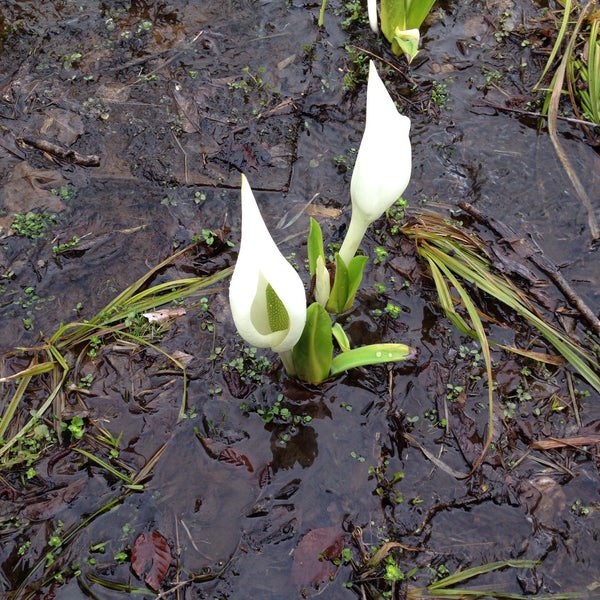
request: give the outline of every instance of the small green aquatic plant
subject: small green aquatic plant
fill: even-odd
[[[410,63],[417,55],[420,38],[420,33],[419,29],[436,1],[434,0],[381,0],[380,7],[381,30],[391,46],[392,52],[396,55],[404,54]],[[378,33],[377,14],[377,5],[376,0],[368,0],[367,4],[370,24],[373,31]]]
[[[349,311],[361,282],[368,257],[355,254],[369,225],[383,214],[403,193],[409,181],[411,169],[410,120],[398,112],[375,68],[371,62],[367,94],[367,121],[351,182],[352,216],[348,231],[339,253],[334,254],[335,270],[333,277],[327,266],[321,229],[315,219],[311,220],[308,242],[309,271],[315,282],[314,293],[315,301],[306,307],[306,293],[300,276],[279,251],[263,220],[246,177],[242,175],[241,193],[242,211],[241,247],[231,283],[229,296],[232,315],[239,334],[253,346],[271,349],[279,354],[288,374],[307,382],[315,384],[355,367],[408,359],[415,352],[404,344],[377,344],[351,349],[349,340],[339,323],[333,323],[330,314],[338,315]],[[334,341],[340,350],[334,356]]]

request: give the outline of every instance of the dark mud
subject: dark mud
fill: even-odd
[[[157,350],[110,341],[75,366],[66,419],[81,414],[87,435],[78,443],[66,436],[31,464],[21,464],[0,473],[0,591],[7,597],[118,598],[145,583],[132,569],[131,555],[140,534],[158,531],[170,546],[171,560],[161,589],[171,598],[372,597],[389,588],[381,570],[358,576],[347,563],[318,591],[310,583],[316,571],[297,572],[294,551],[308,531],[333,531],[361,562],[350,532],[358,526],[369,549],[390,540],[418,550],[393,550],[400,570],[417,574],[397,586],[397,598],[442,574],[502,559],[541,560],[536,570],[506,570],[477,580],[484,589],[527,594],[577,592],[592,598],[599,584],[598,446],[531,449],[533,441],[598,434],[598,394],[565,371],[495,351],[496,400],[494,446],[477,474],[463,479],[480,454],[488,425],[485,372],[478,346],[455,332],[437,304],[433,286],[418,266],[411,244],[382,224],[364,243],[367,250],[384,245],[389,257],[371,267],[348,331],[354,344],[398,340],[418,348],[417,363],[360,370],[313,390],[288,380],[269,354],[244,351],[234,333],[223,286],[175,320],[155,342],[188,362],[187,418],[178,420],[184,386],[181,375]],[[0,308],[3,352],[39,343],[62,323],[89,318],[154,265],[198,237],[198,247],[158,279],[210,274],[235,262],[236,248],[208,246],[202,230],[221,231],[236,244],[239,240],[239,176],[245,171],[282,251],[303,265],[306,214],[289,224],[309,200],[331,242],[340,242],[349,216],[348,189],[352,163],[364,126],[364,76],[350,54],[361,47],[399,67],[386,75],[397,102],[413,121],[414,175],[405,196],[414,209],[432,208],[450,216],[463,199],[534,240],[597,313],[600,296],[600,273],[587,226],[587,217],[537,120],[505,109],[526,107],[549,50],[540,37],[545,7],[535,2],[440,3],[426,27],[423,50],[410,70],[371,34],[364,20],[340,26],[352,13],[330,0],[323,29],[317,26],[319,5],[299,2],[10,2],[0,7],[0,182]],[[598,153],[575,127],[561,122],[559,134],[598,209]],[[157,459],[141,490],[130,491],[117,477],[72,449],[70,442],[111,462],[110,449],[98,442],[100,427],[119,441],[112,465],[132,474]],[[489,327],[493,339],[545,350],[533,331],[489,302],[503,326]],[[54,214],[42,235],[31,239],[11,228],[17,212]],[[20,420],[46,396],[51,383],[44,381],[26,397]],[[5,360],[6,373],[26,367],[28,355]],[[240,361],[257,375],[243,383],[236,374]],[[494,234],[460,214],[464,223],[492,241]],[[14,384],[3,384],[2,405],[12,397]],[[396,319],[384,310],[389,302],[403,309]],[[79,243],[69,250],[52,251],[77,236]],[[575,322],[574,333],[583,339],[585,328]],[[565,304],[551,285],[546,293]]]

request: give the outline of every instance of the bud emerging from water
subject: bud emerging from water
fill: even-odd
[[[400,198],[409,183],[412,165],[411,158],[411,147],[409,135],[410,119],[399,113],[372,61],[370,62],[367,92],[365,131],[362,138],[351,181],[352,216],[348,232],[339,253],[346,264],[353,258],[369,225],[378,218]]]

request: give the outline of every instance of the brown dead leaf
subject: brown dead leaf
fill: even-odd
[[[80,115],[71,111],[58,108],[46,110],[44,115],[45,119],[40,129],[40,134],[45,137],[52,139],[66,146],[71,146],[84,132],[83,120]]]
[[[176,350],[171,353],[172,358],[176,360],[185,366],[188,366],[194,360],[194,356],[190,354],[180,350]]]
[[[338,219],[341,215],[342,211],[340,209],[321,206],[311,204],[311,205],[306,208],[306,214],[310,216],[327,218]]]
[[[586,446],[600,444],[600,435],[590,435],[588,436],[583,436],[564,438],[549,438],[545,440],[537,440],[530,445],[530,449],[545,450],[558,448],[571,447]]]
[[[176,102],[182,126],[184,132],[189,133],[193,133],[199,131],[199,121],[197,105],[192,95],[183,91],[179,86],[173,86],[172,90],[173,96]]]
[[[131,565],[133,570],[137,576],[145,581],[148,586],[154,590],[159,589],[169,569],[171,562],[171,552],[168,544],[165,538],[157,531],[153,531],[151,534],[143,533],[138,536],[131,551]]]
[[[29,502],[23,509],[21,514],[27,518],[38,521],[47,519],[63,510],[69,503],[77,497],[87,484],[88,478],[84,477],[74,481],[65,487],[46,493],[38,502]]]
[[[186,315],[186,309],[181,307],[177,308],[167,308],[145,313],[141,315],[147,319],[149,323],[153,323],[162,324],[170,320],[181,317]]]
[[[249,472],[253,472],[254,470],[253,466],[247,456],[243,454],[232,448],[228,447],[223,449],[219,454],[217,460],[229,464],[236,466],[242,466],[246,467]]]
[[[303,536],[294,552],[291,577],[293,585],[318,585],[331,579],[339,568],[330,562],[340,557],[344,547],[345,534],[337,527],[326,527],[311,530]]]
[[[34,168],[26,161],[22,161],[12,168],[0,193],[0,200],[9,213],[17,213],[26,212],[36,209],[57,212],[64,210],[64,205],[56,195],[50,191],[54,188],[59,188],[66,183],[59,170],[41,169]]]

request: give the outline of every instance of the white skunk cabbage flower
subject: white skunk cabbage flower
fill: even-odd
[[[270,235],[261,215],[252,191],[246,177],[242,175],[241,192],[242,218],[240,250],[229,288],[229,298],[232,315],[238,332],[249,344],[262,348],[270,348],[279,353],[288,353],[298,341],[303,331],[306,319],[306,298],[303,284],[297,272],[281,253]],[[288,363],[284,360],[285,367],[290,370]]]
[[[369,22],[371,29],[377,35],[379,31],[378,27],[377,8],[376,0],[367,0],[367,6]]]
[[[340,250],[340,256],[347,265],[354,256],[369,225],[383,214],[404,192],[409,182],[412,168],[411,149],[409,134],[411,122],[409,118],[399,113],[376,69],[374,63],[370,61],[367,91],[365,131],[362,138],[352,176],[351,183],[352,216],[347,234]]]

